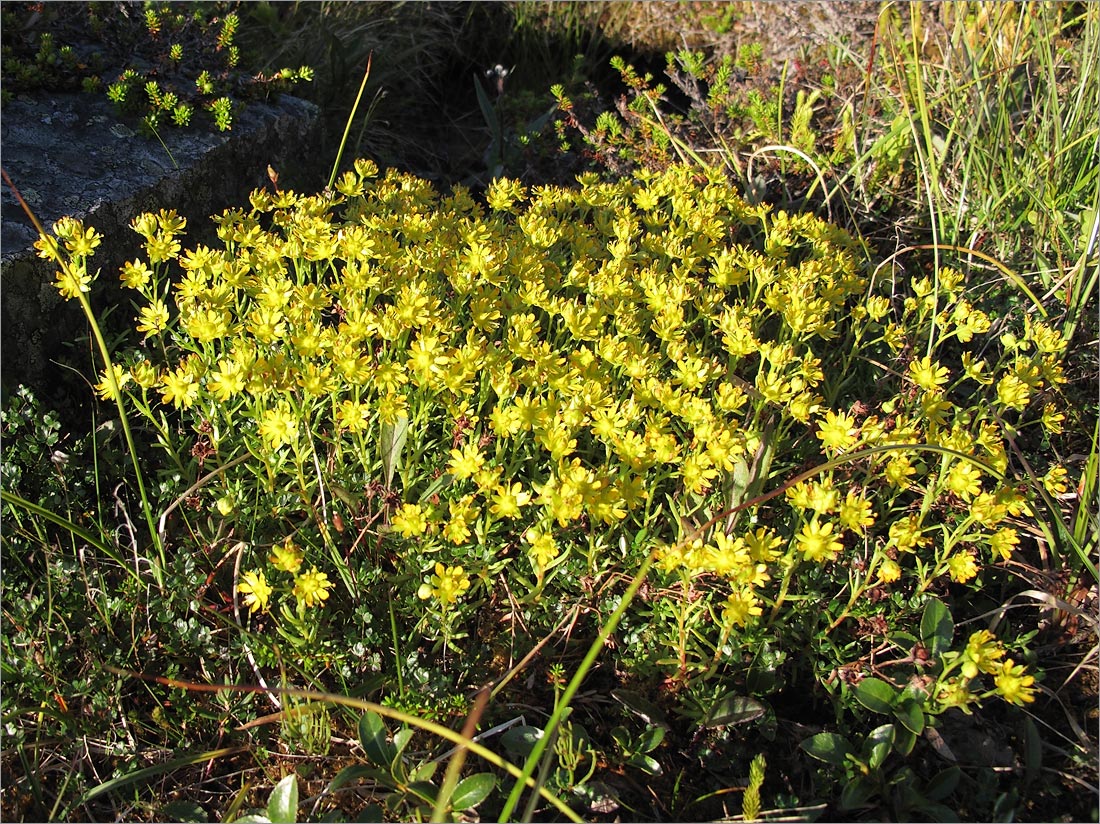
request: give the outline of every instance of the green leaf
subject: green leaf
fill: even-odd
[[[857,809],[868,806],[868,800],[877,793],[875,784],[869,777],[861,775],[848,782],[841,793],[840,802],[840,808],[845,811]]]
[[[656,776],[662,773],[661,765],[653,757],[646,754],[636,753],[629,758],[626,763],[650,775]]]
[[[933,657],[937,657],[950,648],[954,633],[954,622],[949,610],[939,599],[931,598],[925,606],[920,625],[921,640]]]
[[[925,716],[920,702],[910,698],[903,698],[894,709],[894,716],[907,730],[917,735],[922,734],[925,724]]]
[[[638,739],[637,744],[638,750],[643,753],[648,753],[655,749],[663,740],[665,736],[665,729],[662,727],[652,727],[643,732]]]
[[[361,779],[368,779],[394,790],[395,786],[389,774],[370,766],[363,764],[355,764],[341,769],[328,785],[327,792],[332,793],[346,785]]]
[[[291,773],[278,782],[270,795],[267,807],[267,814],[273,824],[295,824],[297,815],[298,797],[298,788],[295,774]]]
[[[399,756],[406,748],[416,731],[410,728],[402,728],[393,735],[393,745],[395,752],[395,757]]]
[[[955,811],[944,805],[937,803],[925,801],[916,805],[919,810],[930,820],[936,822],[945,822],[950,823],[960,821]]]
[[[385,816],[383,807],[378,804],[370,804],[363,808],[356,820],[364,824],[380,824],[385,821]]]
[[[1025,773],[1024,779],[1027,784],[1038,778],[1042,764],[1042,742],[1040,734],[1034,722],[1031,717],[1025,716],[1024,723],[1024,735],[1025,749],[1024,753]]]
[[[430,761],[421,764],[411,771],[409,778],[410,781],[430,781],[434,775],[440,762]]]
[[[525,759],[531,752],[537,742],[545,734],[541,728],[527,726],[516,726],[506,731],[501,737],[501,744],[514,758]]]
[[[844,766],[847,762],[847,756],[855,753],[849,741],[843,736],[832,733],[820,733],[801,742],[800,747],[808,754],[813,757],[835,766]]]
[[[401,415],[392,423],[384,423],[381,428],[380,441],[381,458],[385,480],[386,488],[392,487],[392,481],[396,468],[400,465],[405,444],[408,436],[409,423],[408,416]]]
[[[705,728],[742,724],[756,719],[762,716],[766,711],[764,705],[752,698],[742,696],[726,695],[715,703],[708,711],[701,724]]]
[[[893,709],[897,696],[895,688],[880,679],[869,677],[862,680],[855,689],[855,697],[858,702],[871,711],[882,714],[889,714]]]
[[[904,725],[896,727],[895,733],[894,748],[897,753],[903,756],[909,755],[912,751],[915,745],[918,736]]]
[[[451,804],[454,809],[460,811],[470,810],[490,795],[496,786],[496,778],[493,774],[485,772],[472,775],[464,779],[457,784],[451,797]]]
[[[206,811],[197,803],[187,800],[176,800],[164,806],[160,811],[161,820],[184,822],[188,824],[200,824],[209,820]]]
[[[936,774],[926,785],[922,794],[926,800],[934,802],[945,800],[954,792],[962,776],[962,772],[959,767],[953,765]]]
[[[611,730],[611,737],[619,748],[625,752],[630,752],[632,749],[631,745],[632,743],[630,734],[625,727],[617,726]]]
[[[417,781],[407,785],[407,792],[416,797],[427,804],[434,806],[438,794],[438,790],[432,782],[422,781]]]
[[[368,758],[375,763],[384,767],[389,767],[396,754],[396,750],[387,740],[387,729],[381,717],[376,713],[368,711],[361,718],[359,722],[359,732],[360,742]]]
[[[642,696],[634,692],[623,689],[614,689],[611,693],[614,698],[623,704],[625,708],[632,712],[648,724],[652,724],[669,730],[669,728],[663,712],[652,703]]]
[[[880,726],[870,732],[865,739],[862,748],[866,756],[867,763],[871,770],[877,770],[882,766],[892,747],[895,737],[895,725],[891,723]]]

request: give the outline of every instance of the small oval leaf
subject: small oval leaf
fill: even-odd
[[[648,729],[640,735],[637,741],[637,745],[640,752],[645,753],[650,752],[660,745],[665,736],[665,729],[661,727],[653,727]]]
[[[527,726],[516,726],[506,731],[501,737],[501,744],[513,757],[525,758],[529,755],[536,743],[544,734],[541,728]]]
[[[278,782],[270,795],[267,807],[267,815],[273,824],[295,824],[297,815],[298,795],[298,788],[295,774],[291,773]]]
[[[661,727],[667,730],[669,726],[662,711],[651,702],[637,693],[623,689],[616,689],[611,692],[612,696],[644,721]]]
[[[457,784],[451,798],[451,804],[454,809],[460,811],[470,810],[490,795],[496,786],[496,777],[490,773],[477,773],[462,780]]]
[[[937,656],[950,648],[954,633],[954,624],[950,611],[942,602],[935,598],[930,598],[925,607],[921,621],[920,630],[922,643],[930,651],[933,656]]]
[[[847,757],[853,753],[852,746],[844,736],[832,733],[820,733],[801,742],[800,747],[811,756],[835,766],[842,766],[846,763]]]
[[[922,733],[925,725],[925,716],[921,704],[914,699],[905,698],[894,709],[894,715],[905,728],[917,736]]]
[[[855,697],[858,702],[871,711],[882,714],[891,714],[898,693],[891,685],[877,678],[869,677],[862,680],[855,689]]]
[[[894,748],[897,753],[903,756],[909,755],[912,751],[915,745],[918,736],[905,726],[901,725],[896,727],[895,733]]]
[[[840,801],[840,808],[846,811],[858,809],[867,806],[869,800],[876,793],[876,788],[873,782],[866,776],[861,775],[846,784],[841,794]]]
[[[395,752],[395,757],[401,754],[405,749],[415,733],[415,730],[410,728],[403,728],[395,733],[393,737],[393,745]]]
[[[927,801],[938,802],[947,799],[955,790],[962,776],[962,770],[957,766],[952,765],[938,773],[927,783],[922,794]]]
[[[866,756],[867,763],[871,770],[879,770],[892,748],[895,737],[895,724],[885,724],[871,731],[867,736],[863,745],[863,750]]]
[[[714,727],[734,725],[746,723],[761,717],[765,712],[765,707],[758,701],[749,697],[732,695],[726,695],[715,703],[707,713],[702,722],[702,727]]]
[[[388,732],[382,718],[376,713],[368,711],[359,720],[359,734],[360,742],[368,758],[375,763],[381,766],[388,767],[396,753],[394,748],[387,741]]]

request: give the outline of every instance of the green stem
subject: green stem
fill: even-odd
[[[122,395],[115,376],[112,360],[107,345],[85,293],[81,292],[77,297],[88,320],[105,367],[106,379],[119,412],[121,425],[134,469],[143,511],[152,543],[157,553],[158,563],[153,568],[158,589],[163,592],[164,572],[166,565],[166,558],[163,545],[156,527],[136,449]]]
[[[655,560],[657,550],[653,549],[632,580],[620,603],[589,648],[576,673],[563,692],[561,700],[547,723],[543,734],[535,744],[497,820],[503,822],[512,820],[512,814],[542,755],[553,738],[552,733],[557,730],[568,710],[572,699],[603,648],[607,640],[614,631],[637,592]]]

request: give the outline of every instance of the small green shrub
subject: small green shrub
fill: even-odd
[[[209,122],[221,132],[231,128],[235,111],[245,100],[265,97],[312,79],[312,71],[308,66],[252,76],[243,70],[239,47],[234,43],[241,22],[228,4],[211,4],[189,10],[167,3],[148,3],[139,17],[114,9],[106,14],[102,4],[76,4],[59,10],[35,4],[13,4],[5,9],[3,57],[5,96],[42,89],[104,92],[121,113],[139,118],[143,129],[151,133],[165,126],[184,127],[191,125],[195,110],[209,112]]]

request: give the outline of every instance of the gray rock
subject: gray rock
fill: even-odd
[[[76,216],[105,236],[89,266],[101,272],[90,298],[98,315],[107,315],[109,332],[122,333],[132,322],[131,294],[120,289],[118,267],[140,254],[140,238],[128,227],[133,217],[147,210],[174,209],[189,219],[184,245],[214,240],[210,216],[232,206],[248,207],[248,193],[268,183],[267,166],[278,170],[280,187],[313,191],[320,188],[327,172],[317,149],[321,142],[319,110],[311,103],[286,95],[271,103],[251,102],[235,116],[232,130],[223,133],[165,128],[158,139],[143,137],[117,116],[111,104],[100,95],[61,94],[16,100],[4,106],[0,128],[2,165],[47,232],[61,216]],[[38,235],[8,187],[3,184],[0,247],[0,349],[4,390],[25,383],[42,396],[57,395],[59,378],[66,372],[50,362],[70,365],[89,373],[88,347],[72,345],[87,333],[87,325],[76,302],[63,302],[53,286],[55,269],[37,257],[32,245]]]

